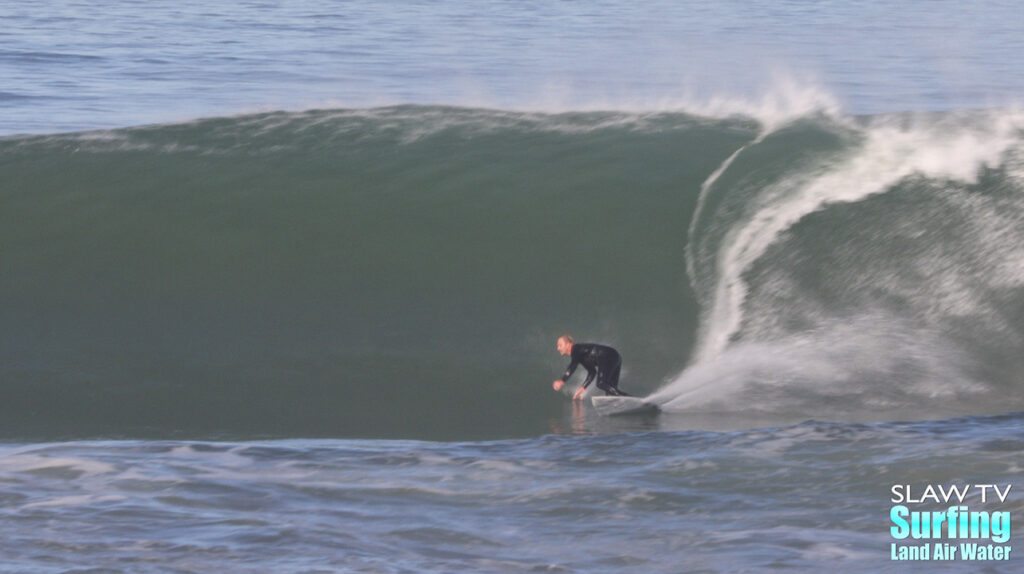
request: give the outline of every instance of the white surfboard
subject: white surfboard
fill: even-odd
[[[655,413],[659,411],[659,407],[655,404],[636,397],[618,396],[593,396],[592,403],[599,414],[606,416],[631,414],[648,413]]]

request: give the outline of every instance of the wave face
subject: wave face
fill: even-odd
[[[550,382],[564,367],[553,341],[562,332],[617,345],[626,357],[623,388],[652,395],[670,411],[786,413],[794,418],[928,416],[1021,409],[1019,373],[1024,361],[1024,206],[1020,116],[1007,111],[848,119],[824,113],[781,123],[677,113],[571,113],[554,115],[410,106],[265,114],[123,130],[2,139],[0,331],[0,437],[17,438],[104,436],[306,436],[477,438],[543,433],[562,412],[562,401],[551,399]]]

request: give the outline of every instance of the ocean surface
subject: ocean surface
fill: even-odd
[[[141,572],[819,572],[1018,572],[1024,558],[897,561],[896,546],[938,543],[1019,546],[1024,486],[1024,71],[1024,5],[1014,2],[653,2],[320,2],[50,2],[40,5],[0,1],[0,425],[0,573]],[[580,374],[559,394],[550,385],[566,366],[554,343],[561,333],[616,346],[625,357],[621,388],[661,406],[659,414],[607,417],[570,398]],[[919,497],[929,487],[969,487],[970,511],[1011,515],[1008,542],[988,536],[898,539],[890,529],[898,486],[914,489],[910,510],[946,511],[951,501]]]

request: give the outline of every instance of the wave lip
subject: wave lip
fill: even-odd
[[[1024,118],[1012,109],[992,111],[871,117],[851,122],[799,122],[760,137],[733,157],[703,185],[700,206],[690,226],[688,259],[691,281],[702,305],[701,333],[690,367],[657,395],[670,406],[699,410],[708,400],[724,409],[791,409],[805,416],[900,416],[942,416],[955,412],[993,412],[1016,407],[1014,368],[1021,343],[1019,303],[1024,281],[1018,219],[1024,205],[1021,164]],[[833,393],[838,406],[804,404],[808,396],[823,399]],[[765,394],[765,404],[754,405],[742,396],[756,388]]]

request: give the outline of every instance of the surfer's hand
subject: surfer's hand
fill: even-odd
[[[560,380],[556,380],[553,384],[553,387],[555,391],[560,391],[564,385],[564,381]]]
[[[583,397],[582,396],[586,389],[583,387],[579,387],[575,392],[573,396],[573,400],[579,400]]]

